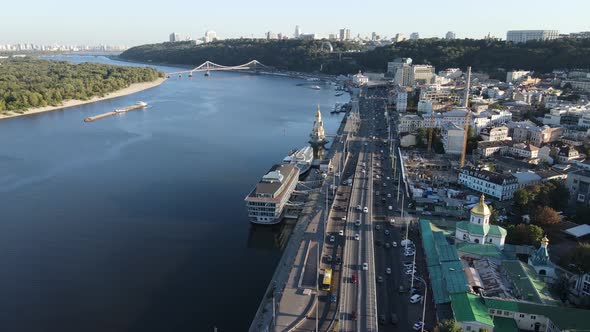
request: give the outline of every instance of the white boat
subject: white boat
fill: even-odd
[[[279,223],[282,219],[285,207],[298,182],[299,168],[292,164],[281,164],[279,165],[274,165],[262,178],[256,186],[245,198],[249,218],[251,223],[257,224],[270,225]]]
[[[309,87],[312,89],[317,90],[321,90],[321,87],[317,85],[313,85]]]
[[[283,159],[283,163],[295,164],[299,171],[300,176],[304,175],[310,170],[313,160],[313,149],[310,145],[300,149],[292,152],[287,156]]]

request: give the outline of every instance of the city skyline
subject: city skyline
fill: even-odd
[[[303,33],[312,33],[325,38],[343,28],[350,28],[352,38],[358,35],[370,37],[372,32],[390,38],[401,32],[408,38],[412,32],[418,32],[421,38],[438,37],[443,39],[448,30],[455,32],[458,38],[482,38],[488,34],[504,39],[508,30],[529,29],[533,30],[542,29],[558,30],[562,33],[590,30],[585,22],[584,13],[590,10],[590,3],[577,0],[567,0],[557,5],[547,0],[521,2],[498,1],[496,8],[509,8],[511,11],[487,11],[481,14],[472,14],[471,3],[465,0],[454,0],[443,3],[428,0],[420,9],[420,22],[416,21],[414,15],[394,15],[401,12],[410,14],[418,9],[411,3],[382,3],[372,0],[363,3],[366,12],[357,10],[358,4],[346,1],[337,5],[303,0],[275,11],[276,4],[267,0],[262,0],[252,3],[231,2],[218,7],[172,0],[166,3],[167,12],[154,3],[104,1],[101,6],[84,13],[77,10],[74,1],[64,0],[49,4],[39,1],[31,3],[11,3],[5,12],[11,12],[11,15],[0,20],[0,29],[11,32],[0,37],[0,44],[23,43],[46,44],[124,44],[129,46],[166,41],[171,31],[196,39],[204,36],[206,31],[214,30],[221,39],[245,37],[263,38],[268,31],[292,37],[296,25],[300,26]],[[515,21],[514,17],[519,13],[527,13]],[[576,12],[566,9],[576,6]],[[199,14],[205,7],[207,14]]]

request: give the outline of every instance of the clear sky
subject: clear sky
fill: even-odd
[[[295,25],[300,25],[304,33],[315,33],[325,37],[343,27],[350,28],[352,35],[368,36],[374,31],[381,35],[390,37],[399,32],[408,36],[412,32],[419,32],[421,37],[443,36],[449,30],[456,32],[458,38],[481,38],[489,32],[494,36],[504,38],[508,29],[556,29],[561,32],[590,31],[590,0],[504,0],[486,1],[460,0],[417,0],[411,1],[389,0],[338,1],[328,0],[228,0],[210,1],[194,0],[190,1],[170,0],[163,1],[143,0],[103,0],[90,2],[69,0],[22,0],[3,3],[0,15],[0,44],[21,42],[49,44],[53,43],[74,44],[125,44],[130,46],[166,40],[172,31],[195,38],[202,37],[207,30],[215,30],[220,38],[247,36],[262,37],[268,30],[293,35]]]

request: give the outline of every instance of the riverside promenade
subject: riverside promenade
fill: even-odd
[[[309,330],[305,328],[299,328],[305,321],[308,315],[314,310],[318,300],[316,292],[318,252],[321,260],[321,255],[324,239],[324,221],[329,213],[330,209],[326,210],[326,194],[335,181],[333,172],[329,172],[322,185],[320,192],[311,194],[308,200],[308,208],[304,210],[297,223],[261,302],[257,312],[251,324],[249,331],[292,331]],[[350,119],[346,115],[343,120],[330,150],[325,154],[324,159],[329,159],[334,170],[339,169],[343,146],[341,139],[344,133],[352,128]]]

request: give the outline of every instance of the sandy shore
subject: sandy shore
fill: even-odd
[[[62,105],[56,106],[49,106],[31,109],[22,114],[10,112],[6,115],[0,113],[0,120],[19,116],[23,116],[57,110],[86,104],[133,94],[162,84],[167,79],[163,78],[158,78],[157,80],[150,82],[137,83],[133,84],[128,87],[108,94],[103,97],[94,97],[88,100],[68,100],[63,102]]]

